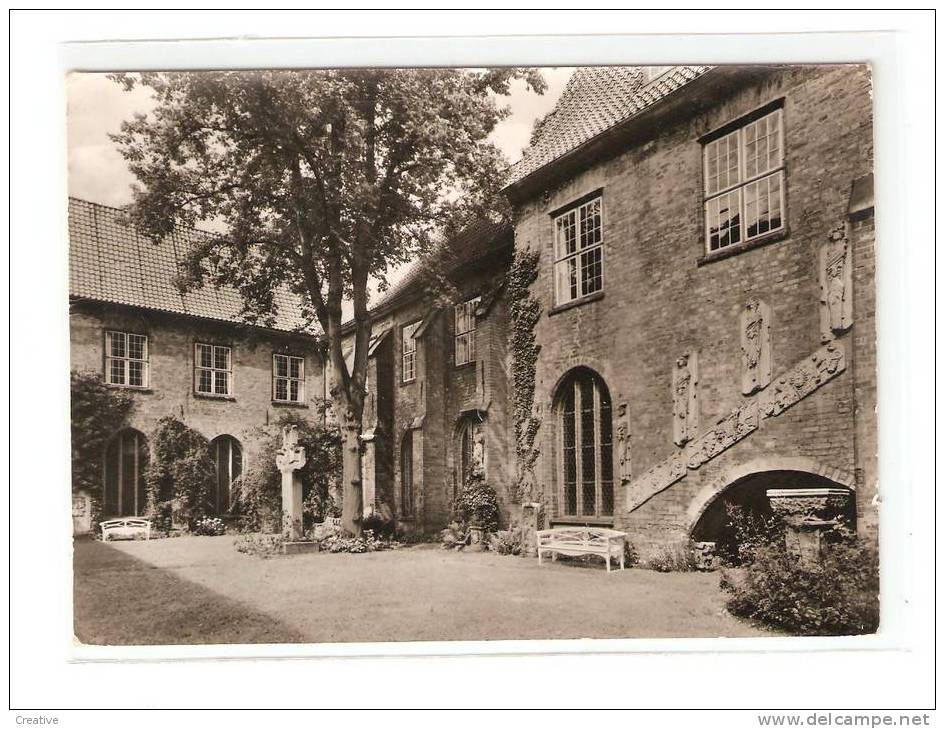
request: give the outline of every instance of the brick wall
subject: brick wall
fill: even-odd
[[[671,371],[675,359],[688,350],[699,351],[700,432],[745,400],[740,389],[739,315],[748,298],[759,297],[771,307],[772,372],[775,377],[820,347],[818,251],[830,231],[845,222],[852,181],[872,170],[870,79],[864,66],[775,69],[751,85],[715,98],[710,108],[661,128],[660,135],[619,152],[516,209],[516,245],[541,251],[540,273],[532,291],[547,310],[536,329],[540,347],[536,399],[544,411],[538,477],[548,493],[558,491],[553,408],[555,385],[570,368],[580,365],[592,368],[604,379],[615,404],[626,403],[629,412],[631,475],[636,477],[673,452]],[[854,447],[857,408],[865,407],[876,377],[868,348],[852,344],[873,336],[867,320],[872,306],[871,240],[858,229],[857,308],[853,331],[843,337],[849,361],[862,356],[855,369],[864,382],[854,382],[853,367],[713,460],[628,515],[622,487],[615,494],[615,522],[643,543],[684,537],[691,526],[691,507],[701,492],[743,464],[802,464],[844,479],[856,469]],[[700,264],[704,252],[701,136],[779,97],[783,98],[788,235],[781,240],[719,260]],[[603,189],[604,298],[549,315],[553,302],[551,212],[596,189]],[[860,444],[876,437],[873,423],[861,420]]]
[[[251,458],[255,446],[253,430],[278,419],[283,412],[294,410],[314,419],[320,417],[324,388],[321,368],[311,340],[211,322],[116,306],[78,304],[73,306],[70,316],[71,369],[103,373],[105,329],[110,329],[147,335],[150,355],[150,386],[147,391],[127,390],[134,394],[135,406],[129,424],[148,436],[161,416],[174,415],[210,439],[225,433],[234,436],[243,446],[247,459]],[[232,398],[220,399],[197,395],[194,391],[194,346],[196,342],[232,346]],[[306,406],[281,404],[272,402],[272,356],[275,352],[304,356],[306,377]]]

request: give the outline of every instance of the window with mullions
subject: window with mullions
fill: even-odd
[[[476,326],[476,309],[480,301],[479,297],[455,306],[455,365],[460,366],[475,361],[476,355],[476,344],[475,340]]]
[[[416,364],[417,342],[414,336],[421,322],[419,321],[406,325],[402,329],[402,381],[405,383],[413,381],[416,377]]]
[[[304,402],[304,358],[289,355],[273,354],[273,397],[274,401],[299,403]]]
[[[704,145],[705,208],[705,237],[707,254],[736,246],[784,229],[785,221],[785,194],[782,110],[777,109],[709,142]]]
[[[554,218],[555,281],[555,304],[564,304],[584,297],[601,290],[603,286],[602,276],[603,264],[601,198],[597,197]]]
[[[197,343],[195,347],[195,392],[202,394],[221,396],[228,396],[231,392],[232,377],[231,364],[231,347]]]
[[[106,331],[106,348],[105,368],[106,380],[107,384],[143,388],[148,387],[149,378],[148,355],[148,336],[114,331]]]
[[[614,507],[612,422],[612,407],[609,392],[603,381],[590,370],[578,369],[562,383],[557,396],[557,404],[560,432],[560,446],[559,467],[561,516],[596,518],[612,516]]]

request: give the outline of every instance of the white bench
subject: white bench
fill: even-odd
[[[143,535],[145,539],[150,540],[151,523],[149,520],[141,518],[118,518],[104,521],[100,523],[102,534],[102,542],[108,541],[110,537],[120,537],[135,538],[140,535]]]
[[[543,553],[551,553],[554,561],[559,553],[567,556],[598,555],[604,558],[609,573],[611,565],[611,558],[619,557],[621,571],[625,568],[625,549],[627,533],[611,529],[586,526],[584,527],[560,527],[536,531],[536,537],[539,565],[541,565]]]

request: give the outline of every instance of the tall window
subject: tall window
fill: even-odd
[[[475,361],[476,353],[475,333],[476,329],[476,309],[480,301],[479,297],[455,306],[455,362],[457,366]]]
[[[589,295],[601,290],[603,286],[602,273],[603,260],[601,198],[597,197],[555,217],[554,223],[555,277],[556,304],[563,304]]]
[[[407,431],[403,437],[401,448],[401,510],[402,516],[412,516],[414,512],[414,487],[413,464],[413,435],[412,431]]]
[[[107,517],[144,515],[146,508],[146,482],[145,475],[149,454],[145,436],[137,430],[127,429],[118,433],[107,445],[105,451],[104,472],[103,516]]]
[[[297,403],[304,402],[305,397],[304,392],[304,358],[290,355],[273,354],[273,400],[281,402],[290,402]]]
[[[212,497],[212,505],[216,514],[224,514],[229,511],[231,504],[231,494],[235,483],[240,477],[242,473],[242,450],[239,442],[233,437],[229,435],[220,435],[210,443],[211,457],[215,466],[216,476],[215,491]]]
[[[563,516],[596,518],[612,516],[614,504],[612,427],[612,406],[608,389],[601,379],[590,370],[577,369],[563,382],[556,396],[560,430],[559,474],[561,487],[561,511]]]
[[[746,123],[732,131],[705,144],[704,151],[706,250],[710,253],[748,242],[784,228],[784,167],[782,113],[781,108]]]
[[[402,329],[402,382],[412,382],[416,377],[416,366],[417,342],[414,336],[421,322],[419,321],[406,325]]]
[[[197,343],[195,347],[195,391],[202,394],[225,396],[231,394],[231,347]]]
[[[106,331],[106,359],[105,363],[106,373],[106,382],[110,384],[144,388],[148,387],[149,378],[148,357],[148,336],[114,331]]]

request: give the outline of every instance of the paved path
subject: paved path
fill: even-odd
[[[536,559],[447,551],[432,544],[371,554],[312,554],[264,559],[235,552],[232,537],[186,537],[145,542],[76,542],[76,633],[85,642],[131,643],[138,642],[297,642],[677,637],[756,636],[765,634],[725,613],[716,573],[661,573],[640,569],[610,573],[583,565],[547,562],[539,569]],[[132,586],[143,581],[150,585],[151,599],[137,596]],[[162,626],[154,629],[147,612],[161,610]],[[119,625],[122,616],[138,627]]]

